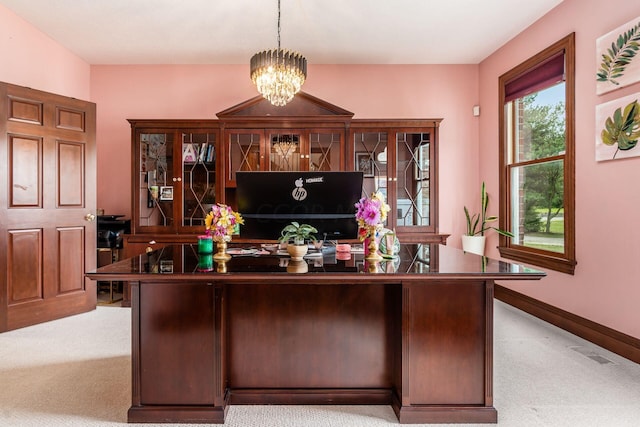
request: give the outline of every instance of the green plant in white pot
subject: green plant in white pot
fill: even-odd
[[[481,255],[484,255],[484,250],[486,237],[484,236],[485,231],[492,229],[502,235],[510,237],[515,237],[512,233],[486,224],[497,220],[498,216],[487,216],[487,212],[489,201],[489,197],[486,191],[485,183],[482,181],[481,194],[481,212],[471,215],[465,205],[464,207],[467,229],[466,234],[462,236],[462,240],[463,250]]]
[[[316,242],[317,240],[314,234],[318,232],[316,228],[308,224],[303,224],[293,221],[282,229],[279,243],[287,243],[287,250],[293,261],[294,260],[301,260],[303,256],[307,253],[308,249],[307,242]]]

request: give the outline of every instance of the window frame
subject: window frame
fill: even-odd
[[[501,229],[512,230],[511,217],[511,179],[509,166],[512,162],[510,158],[511,149],[507,132],[513,132],[505,115],[505,86],[539,66],[560,53],[564,53],[565,65],[565,144],[564,165],[564,253],[555,252],[527,247],[513,243],[510,237],[500,235],[498,249],[502,257],[573,275],[577,263],[575,255],[575,32],[565,37],[499,77],[499,186],[500,190],[499,225]]]

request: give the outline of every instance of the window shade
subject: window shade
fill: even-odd
[[[563,51],[543,62],[534,68],[505,84],[505,103],[552,86],[565,80],[564,73],[565,68],[564,51]]]

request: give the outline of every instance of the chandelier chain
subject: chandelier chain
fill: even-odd
[[[281,8],[280,3],[281,5],[281,0],[278,0],[278,5],[277,26],[277,42],[278,50],[281,50]]]

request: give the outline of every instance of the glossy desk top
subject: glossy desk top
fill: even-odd
[[[286,253],[270,247],[272,253],[259,244],[229,244],[229,252],[233,255],[227,262],[216,262],[211,255],[197,254],[197,245],[189,244],[171,245],[105,266],[87,274],[90,278],[98,280],[121,280],[164,279],[177,276],[194,278],[200,276],[212,279],[236,276],[262,278],[276,276],[293,276],[309,278],[339,277],[345,279],[379,276],[395,279],[425,277],[474,277],[490,279],[539,279],[545,276],[544,272],[521,265],[482,257],[456,248],[437,244],[401,244],[398,256],[375,263],[365,261],[363,251],[347,254],[337,253],[334,247],[325,247],[320,251],[311,249],[303,261],[293,262]]]

